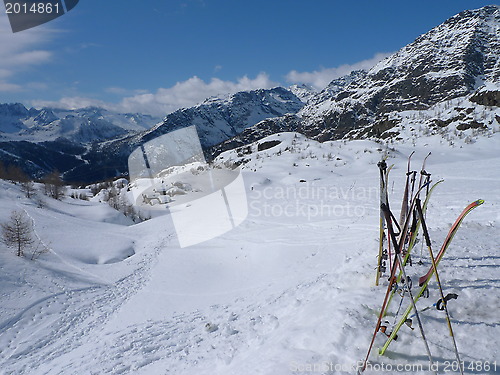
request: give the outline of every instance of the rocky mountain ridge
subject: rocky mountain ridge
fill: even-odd
[[[387,125],[378,130],[366,129],[380,126],[391,114],[414,110],[427,110],[436,104],[473,94],[477,88],[485,84],[498,82],[500,75],[500,34],[497,30],[500,26],[500,6],[488,6],[475,10],[469,10],[459,13],[420,37],[391,56],[378,63],[365,74],[354,80],[330,98],[307,106],[298,114],[304,123],[303,129],[308,129],[308,134],[319,139],[330,139],[348,135],[358,137],[368,134],[381,135]]]
[[[500,32],[500,6],[488,6],[479,9],[464,11],[419,37],[411,43],[366,71],[353,72],[348,76],[332,81],[327,88],[309,100],[308,104],[295,115],[266,120],[246,130],[236,137],[212,148],[212,153],[216,155],[223,151],[252,142],[271,134],[277,129],[284,131],[296,131],[321,141],[345,138],[373,138],[389,140],[398,138],[401,129],[408,128],[416,129],[415,136],[434,132],[453,133],[462,138],[472,135],[463,133],[468,130],[489,132],[497,130],[500,123]]]

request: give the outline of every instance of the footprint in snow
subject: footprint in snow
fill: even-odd
[[[217,324],[210,323],[206,323],[205,326],[205,330],[210,333],[217,331],[219,327],[218,326]]]

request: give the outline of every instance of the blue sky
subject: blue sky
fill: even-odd
[[[72,108],[97,105],[124,112],[142,112],[163,115],[178,108],[193,105],[212,95],[219,95],[247,89],[305,83],[321,90],[330,80],[357,68],[368,68],[380,59],[410,43],[416,38],[462,10],[477,8],[491,3],[486,1],[440,0],[401,1],[273,0],[141,0],[82,0],[71,12],[45,25],[12,35],[5,13],[0,15],[0,102],[21,102],[28,106],[49,105]]]

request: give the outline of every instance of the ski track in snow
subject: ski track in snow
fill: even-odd
[[[14,319],[11,327],[2,334],[2,344],[4,348],[0,357],[3,372],[7,374],[26,373],[36,372],[40,374],[49,373],[55,369],[43,370],[43,365],[78,348],[88,340],[88,336],[92,336],[121,305],[127,301],[131,293],[143,283],[144,274],[153,259],[143,259],[142,265],[131,275],[117,282],[111,286],[107,285],[95,286],[62,292],[42,299],[29,306]],[[47,337],[38,333],[47,330],[51,333]],[[73,365],[60,369],[71,372]]]

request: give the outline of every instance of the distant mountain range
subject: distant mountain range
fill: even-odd
[[[63,138],[68,141],[83,144],[103,141],[148,129],[161,120],[148,115],[140,114],[117,114],[102,108],[92,107],[75,110],[67,110],[51,108],[45,108],[38,110],[34,108],[28,109],[20,103],[13,104],[0,104],[0,141],[21,141],[38,142],[53,141],[59,138]]]
[[[21,104],[0,104],[0,159],[7,163],[17,163],[35,177],[57,168],[67,180],[88,182],[127,173],[127,156],[138,146],[161,135],[186,126],[196,125],[202,145],[209,157],[280,131],[297,131],[320,141],[344,138],[374,138],[385,139],[398,138],[399,130],[405,127],[424,128],[430,132],[444,128],[462,132],[492,128],[500,123],[500,7],[488,6],[480,9],[464,11],[441,24],[367,71],[357,71],[333,81],[322,92],[316,93],[306,86],[280,87],[242,92],[222,98],[210,98],[199,105],[170,113],[162,120],[139,114],[115,114],[100,108],[89,108],[73,111],[67,111],[45,108],[41,110],[27,109]]]
[[[7,163],[21,164],[27,173],[38,177],[56,168],[63,174],[66,180],[86,182],[126,174],[128,157],[135,148],[148,141],[171,131],[196,124],[202,145],[206,148],[224,141],[239,134],[245,129],[267,118],[279,117],[289,113],[296,113],[304,106],[308,96],[308,88],[295,86],[290,90],[280,87],[241,92],[222,98],[209,98],[197,106],[178,110],[168,115],[162,120],[145,115],[135,114],[118,114],[99,108],[88,108],[71,111],[66,111],[47,108],[39,110],[26,108],[21,104],[0,104],[0,159]],[[302,100],[291,91],[295,90]]]

